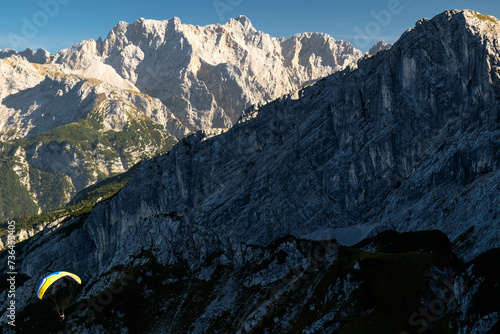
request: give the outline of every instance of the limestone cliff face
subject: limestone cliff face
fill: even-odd
[[[89,219],[113,237],[111,225],[123,232],[157,215],[173,213],[180,217],[177,228],[189,230],[193,228],[229,244],[241,242],[265,244],[286,234],[309,238],[334,237],[345,243],[357,242],[372,230],[392,228],[406,230],[437,228],[444,231],[454,240],[461,236],[474,239],[472,250],[464,246],[463,253],[471,256],[500,244],[496,231],[499,157],[498,70],[499,54],[492,31],[499,28],[497,22],[480,20],[474,12],[445,12],[431,21],[421,21],[389,50],[360,62],[356,70],[345,70],[296,93],[282,98],[244,116],[238,124],[220,136],[211,137],[202,132],[181,141],[169,154],[147,162],[125,189],[106,205],[98,206]],[[107,253],[106,238],[98,237]],[[474,232],[463,235],[473,227]]]
[[[98,204],[89,215],[68,222],[57,232],[32,238],[22,249],[20,270],[30,277],[23,289],[29,290],[44,272],[62,268],[78,271],[88,284],[85,297],[95,295],[119,276],[113,269],[154,263],[168,269],[183,267],[187,275],[207,282],[215,278],[217,265],[230,266],[224,285],[232,286],[231,278],[249,263],[256,266],[248,287],[263,280],[266,285],[281,279],[287,270],[259,260],[267,257],[255,251],[285,237],[319,240],[335,239],[341,244],[351,245],[382,230],[391,229],[402,231],[440,229],[452,241],[455,252],[467,262],[481,253],[500,246],[498,225],[500,166],[500,61],[498,45],[500,26],[498,20],[470,11],[448,11],[430,20],[421,20],[388,50],[359,61],[356,67],[346,69],[268,104],[248,109],[235,126],[225,132],[208,130],[199,132],[182,140],[167,154],[145,161],[127,185],[113,198]],[[471,328],[486,332],[498,319],[498,312],[474,313],[468,294],[475,294],[474,284],[482,284],[484,272],[462,274],[472,285],[459,292],[461,320],[456,324],[461,332]],[[208,317],[214,327],[225,310],[216,308],[214,303],[189,322],[201,324],[191,332],[204,333],[202,324]],[[346,301],[359,286],[351,277],[344,277],[332,291],[342,290]],[[258,326],[261,307],[240,324],[241,333]],[[317,328],[333,321],[325,313]],[[273,267],[260,277],[253,275],[267,266]],[[466,323],[472,311],[476,324]],[[170,327],[158,323],[157,333]],[[281,322],[275,322],[289,329],[290,322]],[[448,276],[430,270],[431,276]],[[315,323],[310,323],[309,332],[315,332]],[[296,264],[305,262],[298,254]],[[284,289],[290,281],[282,280]]]

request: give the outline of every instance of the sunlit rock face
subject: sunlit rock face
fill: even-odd
[[[99,69],[115,74],[141,91],[159,99],[192,131],[213,127],[226,128],[235,123],[244,109],[260,101],[270,101],[294,90],[307,83],[342,69],[355,62],[362,54],[349,43],[335,40],[327,34],[315,33],[298,34],[289,39],[275,38],[255,29],[248,18],[241,16],[224,24],[210,25],[203,27],[184,24],[177,18],[161,21],[141,19],[131,24],[121,22],[113,28],[105,40],[88,40],[57,54],[54,60],[68,71],[78,72],[90,77],[103,76]],[[110,80],[115,80],[109,73]]]

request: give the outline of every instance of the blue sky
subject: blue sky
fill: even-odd
[[[106,37],[111,28],[120,21],[133,22],[141,17],[160,20],[178,16],[183,23],[202,25],[217,23],[225,23],[228,19],[242,14],[247,16],[256,28],[276,37],[289,37],[298,32],[322,32],[330,34],[336,39],[347,40],[363,51],[367,51],[372,44],[378,40],[393,42],[408,28],[413,27],[416,21],[423,17],[430,18],[447,9],[471,9],[500,18],[500,2],[489,0],[454,0],[403,0],[363,1],[345,0],[341,1],[311,0],[294,1],[274,0],[196,0],[174,1],[144,0],[131,2],[111,0],[25,0],[3,2],[0,14],[0,49],[7,48],[22,50],[28,47],[35,49],[42,47],[53,53],[88,38]]]

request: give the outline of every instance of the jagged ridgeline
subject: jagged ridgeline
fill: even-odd
[[[49,211],[67,204],[77,192],[99,181],[127,170],[141,159],[171,150],[172,145],[192,131],[208,128],[227,128],[236,122],[242,111],[256,102],[269,101],[354,63],[362,54],[345,41],[336,41],[326,34],[300,34],[288,39],[277,39],[255,29],[247,18],[243,16],[224,25],[194,26],[182,24],[178,18],[162,21],[140,19],[131,25],[121,21],[104,40],[87,40],[53,55],[41,49],[36,52],[29,49],[19,53],[12,50],[0,50],[0,159],[3,178],[0,182],[0,217],[9,218]]]

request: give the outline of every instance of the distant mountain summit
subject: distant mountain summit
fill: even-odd
[[[325,76],[356,62],[361,54],[349,42],[337,41],[324,33],[298,34],[287,40],[274,38],[255,29],[248,18],[241,16],[222,25],[209,25],[204,27],[182,24],[178,17],[164,21],[146,20],[142,18],[131,24],[121,22],[113,28],[104,41],[87,40],[57,54],[54,61],[68,71],[74,73],[78,72],[90,77],[102,78],[102,73],[91,69],[95,66],[112,68],[118,75],[136,87],[141,92],[160,99],[190,131],[214,127],[227,128],[236,122],[243,110],[257,102],[273,100],[311,81]]]
[[[372,46],[368,52],[369,55],[374,55],[379,52],[382,51],[387,50],[391,48],[393,44],[389,43],[387,43],[384,41],[380,41],[378,42]]]
[[[86,283],[82,297],[83,309],[122,278],[131,276],[129,293],[138,298],[124,298],[109,307],[99,323],[84,324],[80,314],[71,317],[80,330],[111,332],[119,327],[131,332],[137,318],[137,301],[144,297],[154,301],[143,314],[155,314],[139,331],[149,333],[178,332],[296,332],[309,333],[359,330],[376,333],[417,331],[469,333],[498,332],[498,269],[494,266],[500,246],[500,186],[500,22],[494,18],[473,11],[452,11],[419,21],[388,50],[360,60],[355,67],[350,67],[265,105],[250,107],[233,127],[226,131],[211,129],[202,130],[180,141],[169,153],[145,161],[118,195],[96,205],[90,214],[66,220],[60,229],[37,235],[25,243],[17,259],[27,280],[20,289],[19,308],[31,302],[22,292],[32,291],[44,273],[60,267],[79,274]],[[351,245],[388,229],[400,231],[441,230],[414,234],[385,233],[349,248],[336,244]],[[123,24],[114,28],[143,36],[145,21],[130,25]],[[436,316],[424,322],[422,312],[431,309]],[[181,27],[175,19],[161,23],[175,27]],[[227,24],[248,27],[235,20]],[[37,326],[36,320],[22,326]],[[140,88],[139,80],[129,81]]]
[[[49,52],[45,50],[40,48],[36,52],[29,48],[21,52],[18,52],[12,49],[8,49],[0,50],[0,59],[6,58],[15,55],[19,55],[23,57],[28,61],[32,63],[45,64],[51,61],[54,57]]]
[[[80,190],[110,176],[124,171],[143,158],[170,150],[173,144],[189,133],[200,129],[227,128],[233,125],[248,106],[261,101],[270,101],[315,80],[355,64],[361,53],[347,42],[337,41],[325,34],[299,34],[287,40],[274,38],[255,29],[248,18],[241,16],[222,25],[196,26],[182,24],[178,18],[161,21],[141,19],[131,24],[121,22],[112,29],[105,40],[86,40],[53,55],[42,49],[18,52],[9,49],[0,51],[0,128],[2,172],[9,176],[0,187],[0,199],[9,197],[8,189],[16,189],[22,201],[6,198],[4,203],[0,200],[0,216],[15,216],[45,211],[64,205]]]

